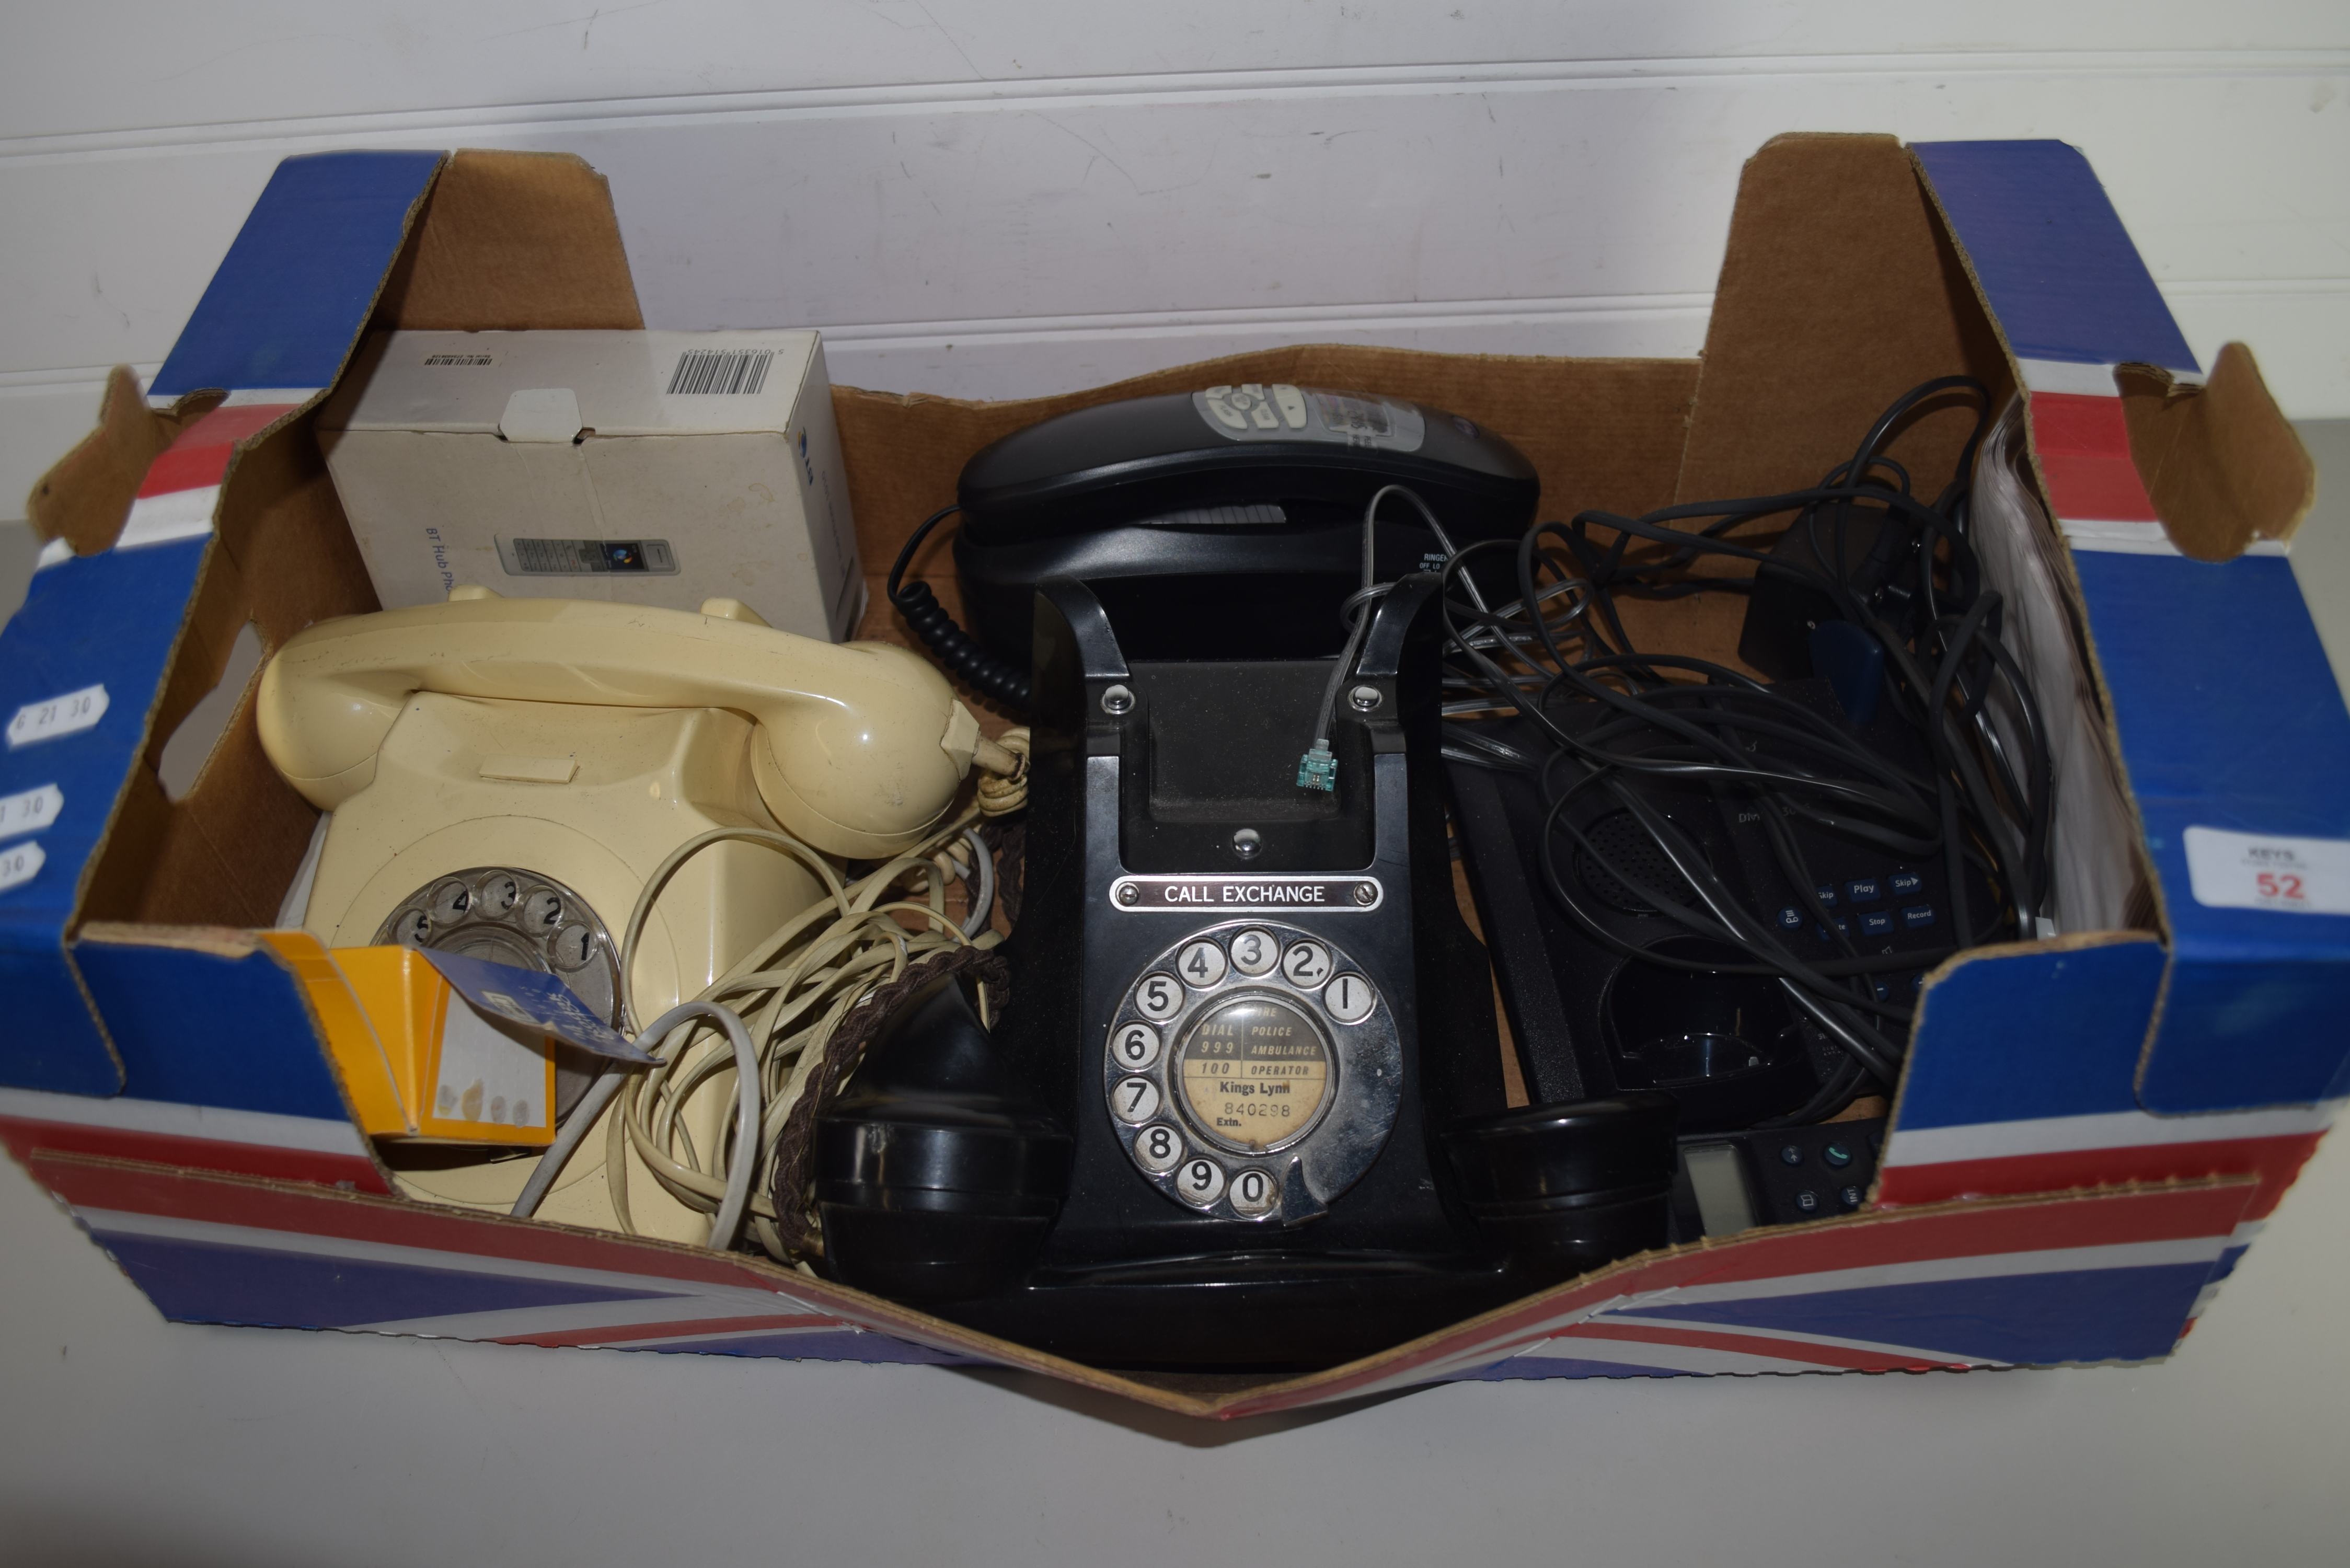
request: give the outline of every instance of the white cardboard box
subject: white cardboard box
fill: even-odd
[[[438,602],[459,584],[482,584],[503,595],[617,600],[691,610],[713,596],[740,599],[776,628],[836,642],[851,634],[866,597],[820,337],[806,330],[695,332],[584,331],[398,332],[371,335],[318,421],[319,441],[384,608]]]

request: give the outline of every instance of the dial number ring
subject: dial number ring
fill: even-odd
[[[382,921],[374,937],[375,944],[451,951],[556,975],[600,1019],[626,1029],[620,1001],[619,948],[596,911],[577,891],[554,878],[520,867],[474,867],[439,877],[414,890]],[[559,1123],[579,1103],[595,1077],[594,1070],[558,1057],[555,1111]]]
[[[1102,1086],[1115,1135],[1140,1174],[1178,1204],[1218,1219],[1294,1223],[1319,1212],[1369,1168],[1392,1127],[1403,1085],[1399,1024],[1375,981],[1359,962],[1324,936],[1260,918],[1193,930],[1139,970],[1114,1012],[1106,1039]]]
[[[458,952],[560,977],[595,1014],[617,1025],[620,1023],[618,947],[597,913],[575,890],[553,878],[524,868],[480,866],[441,877],[411,892],[377,929],[375,944]]]
[[[1158,1113],[1161,1101],[1158,1085],[1149,1078],[1130,1077],[1119,1082],[1112,1092],[1113,1113],[1120,1121],[1138,1126],[1150,1121]]]

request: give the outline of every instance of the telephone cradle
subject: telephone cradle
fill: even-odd
[[[1129,661],[1099,598],[1074,578],[1048,578],[1035,595],[1034,758],[1022,915],[1010,942],[1011,1002],[989,1033],[957,981],[942,981],[899,1012],[817,1128],[815,1179],[829,1272],[968,1326],[1097,1365],[1195,1372],[1302,1370],[1338,1364],[1434,1330],[1667,1240],[1675,1164],[1673,1101],[1659,1094],[1509,1108],[1485,954],[1458,911],[1446,839],[1440,751],[1439,577],[1400,579],[1375,605],[1328,736],[1338,769],[1332,791],[1295,788],[1295,760],[1333,674],[1333,659]]]

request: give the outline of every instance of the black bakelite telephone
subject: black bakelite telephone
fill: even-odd
[[[1440,755],[1440,579],[1416,573],[1388,586],[1343,656],[1262,658],[1129,656],[1102,593],[1072,576],[1048,576],[1033,592],[1033,774],[1022,916],[1008,945],[1013,1000],[991,1034],[956,980],[943,980],[899,1010],[816,1130],[816,1184],[830,1272],[967,1325],[1097,1365],[1267,1372],[1334,1365],[1426,1333],[1666,1240],[1675,1105],[1659,1094],[1511,1109],[1505,1104],[1488,967],[1453,898]],[[1298,754],[1309,739],[1328,740],[1327,783],[1302,789]]]

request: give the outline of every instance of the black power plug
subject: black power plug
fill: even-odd
[[[1814,579],[1837,577],[1837,511],[1843,510],[1841,576],[1861,606],[1906,637],[1911,621],[1910,560],[1916,550],[1915,530],[1887,525],[1887,509],[1861,503],[1833,503],[1800,515],[1773,545],[1768,560],[1758,565],[1737,649],[1742,660],[1776,680],[1791,680],[1830,672],[1815,670],[1811,639],[1821,625],[1850,619],[1843,606]]]

